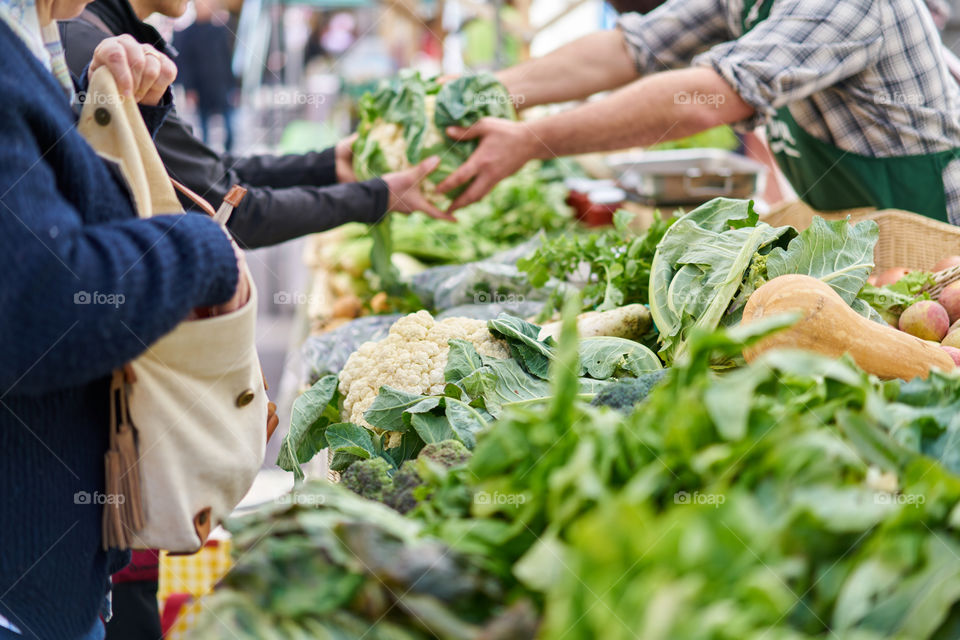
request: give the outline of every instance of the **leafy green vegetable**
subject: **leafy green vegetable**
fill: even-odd
[[[304,475],[299,463],[312,459],[319,451],[328,446],[325,435],[327,428],[339,416],[337,390],[338,380],[336,375],[329,375],[322,378],[309,389],[298,397],[293,403],[290,429],[282,442],[276,464],[282,469],[293,472],[297,480],[303,480]]]
[[[441,156],[441,165],[426,179],[435,185],[442,181],[465,161],[477,146],[477,141],[457,141],[446,135],[446,128],[452,126],[468,127],[484,117],[516,118],[507,90],[491,74],[467,75],[441,85],[436,79],[424,79],[418,72],[406,71],[391,81],[383,83],[374,93],[364,95],[359,102],[360,122],[357,129],[358,137],[354,145],[354,169],[358,178],[365,179],[410,167],[433,155]],[[442,204],[445,198],[435,193],[433,198]],[[458,191],[447,195],[455,197]]]
[[[615,215],[614,227],[586,234],[566,234],[547,239],[533,254],[517,262],[519,270],[526,272],[533,286],[542,287],[552,280],[577,280],[580,285],[583,309],[604,311],[634,303],[647,303],[649,299],[649,276],[653,258],[657,245],[675,219],[663,220],[656,212],[652,225],[645,233],[638,235],[630,228],[631,213],[619,210]],[[564,296],[563,291],[555,291],[540,317],[546,318],[559,308]]]
[[[234,567],[203,602],[203,610],[189,637],[207,640],[259,640],[275,638],[318,638],[390,640],[423,640],[440,637],[455,640],[521,640],[534,636],[537,619],[530,603],[518,597],[512,607],[504,603],[508,596],[501,583],[474,558],[454,551],[438,540],[420,536],[421,526],[386,507],[364,499],[326,481],[306,484],[297,493],[255,515],[228,523],[233,539]]]
[[[895,324],[900,314],[915,301],[931,299],[924,289],[934,285],[935,281],[931,272],[915,271],[906,275],[894,284],[881,287],[865,284],[857,296],[878,312],[888,323]]]
[[[749,295],[766,281],[787,273],[799,273],[819,278],[831,285],[845,300],[861,313],[868,313],[866,305],[859,306],[854,302],[873,267],[872,257],[878,234],[877,224],[869,220],[852,226],[845,221],[827,222],[818,217],[800,235],[791,227],[775,228],[759,220],[751,202],[718,198],[685,215],[667,231],[656,251],[650,277],[651,312],[660,334],[660,355],[669,364],[684,356],[691,335],[695,330],[711,331],[719,327],[737,325]]]

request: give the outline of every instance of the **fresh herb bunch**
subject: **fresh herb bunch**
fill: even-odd
[[[624,210],[615,213],[613,227],[584,234],[570,233],[546,239],[534,253],[518,262],[518,268],[527,273],[531,284],[536,287],[543,287],[551,278],[581,284],[582,309],[604,311],[634,303],[648,303],[650,271],[657,245],[675,219],[663,219],[655,212],[652,226],[643,234],[638,234],[629,227],[634,215]],[[565,293],[557,289],[544,307],[541,318],[552,316],[561,306]]]

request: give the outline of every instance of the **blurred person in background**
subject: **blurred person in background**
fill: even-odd
[[[324,151],[284,156],[264,155],[239,156],[218,153],[203,143],[173,109],[154,138],[169,175],[217,207],[232,185],[239,184],[248,189],[248,193],[230,219],[228,227],[240,245],[246,248],[269,246],[312,233],[327,230],[348,222],[375,223],[389,210],[404,212],[421,210],[435,217],[450,218],[425,201],[416,186],[423,174],[423,166],[357,183],[352,167],[351,139],[347,139]],[[94,0],[78,18],[59,23],[68,65],[73,73],[80,73],[89,62],[94,49],[101,40],[112,35],[129,34],[139,42],[151,45],[173,57],[177,54],[154,28],[142,21],[155,12],[175,19],[186,11],[188,0]],[[184,206],[190,206],[189,201],[181,197]]]
[[[209,144],[210,119],[214,116],[221,116],[226,135],[223,148],[228,152],[233,149],[233,111],[232,98],[236,84],[231,65],[233,42],[233,35],[219,12],[216,0],[194,0],[195,21],[174,36],[173,46],[178,52],[177,61],[179,73],[176,81],[185,88],[188,101],[197,111],[204,143]]]

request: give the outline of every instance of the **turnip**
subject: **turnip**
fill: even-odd
[[[950,323],[948,313],[939,303],[929,300],[921,300],[908,307],[901,315],[899,321],[899,329],[918,338],[940,342],[947,333]]]
[[[942,259],[935,264],[932,270],[933,272],[937,272],[960,265],[960,256],[956,255],[948,256]]]
[[[946,309],[951,323],[956,323],[960,318],[960,280],[945,287],[938,298],[939,303]]]
[[[958,348],[947,346],[941,346],[942,349],[948,353],[951,357],[956,365],[960,366],[960,348]]]
[[[894,284],[910,272],[907,268],[900,267],[888,269],[879,274],[876,279],[875,286],[881,287],[884,286]]]

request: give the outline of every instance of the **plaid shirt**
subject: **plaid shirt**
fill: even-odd
[[[671,0],[647,15],[625,14],[619,24],[640,74],[691,66],[710,67],[723,77],[757,114],[737,127],[744,131],[769,122],[780,108],[788,105],[794,120],[810,134],[840,149],[871,157],[890,157],[934,153],[960,147],[960,90],[945,64],[939,34],[922,0],[775,0],[769,18],[757,24],[756,5],[747,20],[754,28],[744,35],[742,25],[743,0]],[[949,218],[960,225],[960,160],[954,160],[943,172]]]

